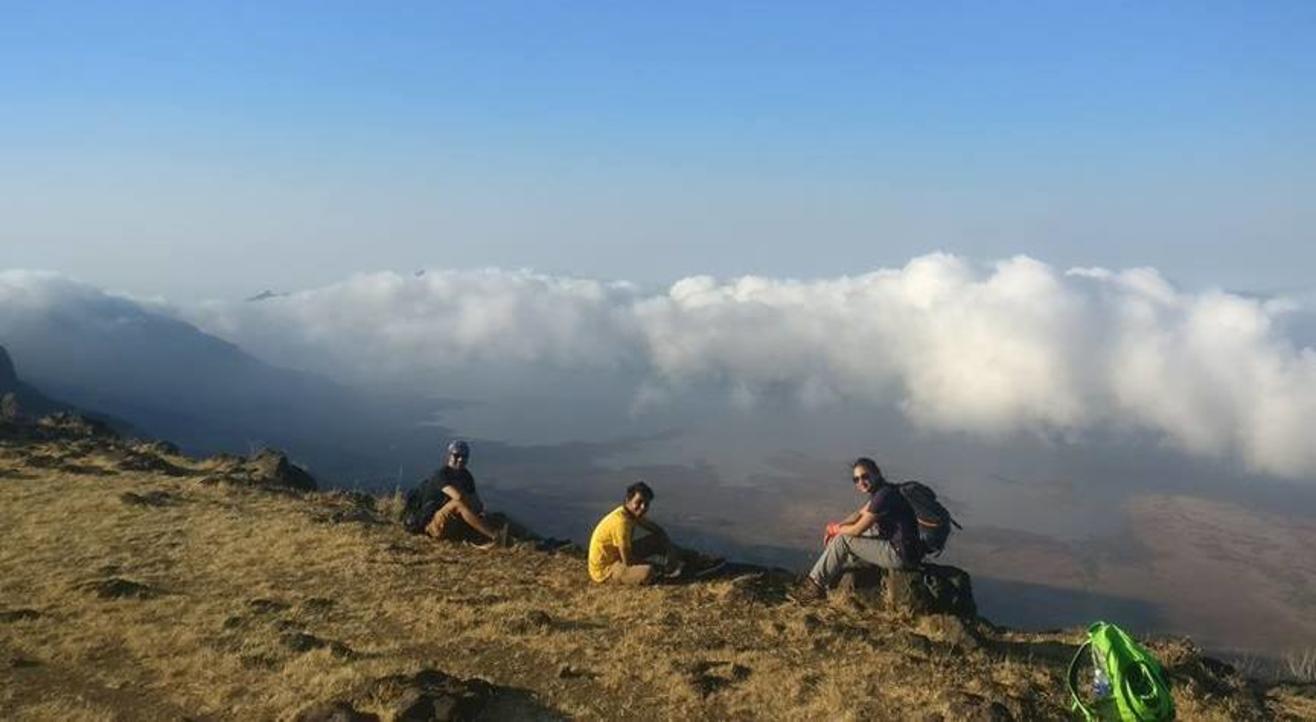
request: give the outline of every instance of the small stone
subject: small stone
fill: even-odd
[[[159,591],[147,585],[118,577],[113,577],[108,579],[88,583],[83,587],[94,592],[102,599],[150,599],[160,595]]]
[[[261,614],[276,613],[284,611],[290,608],[289,604],[279,601],[266,598],[257,598],[249,601],[248,606],[255,612]]]
[[[0,611],[0,622],[11,623],[9,622],[27,621],[39,619],[42,615],[38,610],[26,608],[12,610]]]

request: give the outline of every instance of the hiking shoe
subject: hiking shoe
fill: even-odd
[[[686,564],[683,560],[679,560],[666,570],[663,576],[667,579],[679,579],[685,571]]]
[[[796,583],[791,589],[786,592],[786,597],[800,604],[806,605],[823,601],[826,597],[826,591],[810,578],[807,577]]]
[[[476,549],[485,550],[510,547],[512,542],[510,534],[510,530],[508,526],[503,526],[497,530],[494,537],[486,541],[472,544]]]
[[[708,559],[702,568],[696,570],[693,575],[696,578],[705,578],[714,575],[723,569],[727,563],[725,559],[719,558]]]

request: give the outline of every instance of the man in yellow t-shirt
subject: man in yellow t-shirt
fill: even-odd
[[[683,565],[680,552],[673,546],[665,531],[658,525],[644,519],[654,496],[652,489],[645,482],[637,482],[626,489],[625,503],[603,517],[594,530],[589,543],[588,566],[591,579],[595,582],[609,582],[633,585],[647,584],[653,581],[660,569],[648,560],[652,557],[663,557],[662,572],[674,576],[679,574]],[[637,539],[635,533],[637,527],[648,533]]]

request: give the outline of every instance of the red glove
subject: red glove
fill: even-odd
[[[824,539],[824,545],[828,544],[832,539],[840,533],[840,524],[835,522],[826,524]]]

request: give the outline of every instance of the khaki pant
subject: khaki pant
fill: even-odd
[[[459,542],[464,541],[487,541],[484,535],[472,528],[461,516],[457,509],[457,505],[453,503],[447,503],[435,513],[425,528],[425,533],[434,538],[449,541]]]
[[[456,504],[448,503],[435,513],[425,528],[425,533],[431,537],[442,540],[459,542],[468,541],[479,543],[487,542],[489,538],[469,525],[458,512]],[[538,538],[526,528],[498,512],[483,515],[484,520],[496,529],[502,526],[508,526],[510,537],[514,540],[533,540]]]
[[[608,583],[627,585],[644,585],[652,582],[660,570],[660,566],[648,563],[626,565],[619,560],[610,567],[604,581]],[[654,535],[648,535],[632,541],[631,554],[636,559],[643,560],[658,556],[665,556],[669,566],[677,561],[678,551],[667,538]]]

